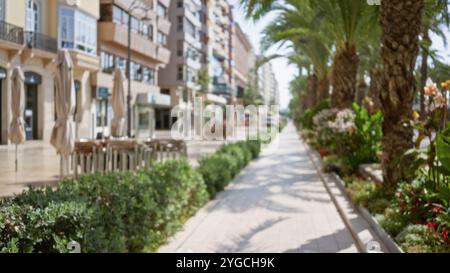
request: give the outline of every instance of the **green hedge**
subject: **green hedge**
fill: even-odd
[[[48,187],[39,189],[31,189],[13,198],[0,201],[0,252],[40,252],[49,253],[68,252],[67,245],[71,240],[81,243],[82,252],[105,253],[154,251],[182,226],[182,224],[219,191],[223,190],[230,182],[250,161],[258,156],[261,150],[261,141],[246,141],[224,146],[216,153],[202,159],[197,170],[192,168],[186,160],[174,161],[154,165],[151,169],[134,172],[119,172],[102,175],[83,176],[75,180],[71,179],[62,182],[55,188]]]
[[[123,172],[104,175],[83,176],[77,180],[68,180],[63,182],[56,188],[32,189],[12,199],[2,201],[0,205],[0,252],[67,252],[66,245],[73,240],[80,242],[83,252],[130,252],[153,251],[180,227],[186,219],[195,213],[209,198],[205,185],[200,174],[190,166],[186,160],[157,164],[151,169],[134,173]]]
[[[214,198],[218,192],[222,191],[240,171],[248,165],[251,160],[257,158],[261,151],[261,142],[259,141],[244,141],[226,145],[222,147],[214,154],[205,157],[201,159],[198,169],[202,176],[207,188],[209,194],[211,198]]]

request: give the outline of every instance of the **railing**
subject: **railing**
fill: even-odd
[[[43,34],[34,32],[25,32],[26,34],[26,46],[29,48],[33,48],[42,50],[53,53],[57,53],[58,48],[57,41],[57,40],[53,38]]]
[[[2,40],[22,45],[24,41],[24,32],[22,28],[5,22],[4,21],[0,21],[0,40]]]

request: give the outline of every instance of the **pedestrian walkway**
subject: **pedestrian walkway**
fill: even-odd
[[[260,158],[253,162],[234,182],[228,189],[220,194],[194,217],[187,222],[183,230],[174,236],[168,244],[160,248],[159,252],[217,252],[221,253],[238,252],[260,253],[265,252],[311,253],[322,252],[358,252],[350,233],[345,226],[324,186],[310,161],[293,125],[289,124],[287,128],[283,131],[278,140],[265,149]]]

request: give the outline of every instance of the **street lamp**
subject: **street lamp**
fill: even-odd
[[[132,12],[138,10],[142,10],[145,14],[144,18],[139,19],[142,21],[151,21],[151,18],[149,18],[147,13],[152,9],[152,0],[134,0],[130,5],[127,11],[128,13],[128,41],[127,52],[127,74],[128,83],[127,106],[127,136],[131,139],[131,130],[132,126],[131,119],[131,103],[132,99],[131,90],[131,40],[132,18]]]

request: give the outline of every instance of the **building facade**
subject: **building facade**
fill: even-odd
[[[269,61],[261,66],[258,72],[258,87],[261,98],[262,97],[264,105],[275,105],[279,104],[279,96],[278,83],[275,76],[272,65]]]
[[[235,86],[236,96],[238,98],[243,98],[244,94],[249,78],[251,71],[255,64],[252,44],[242,30],[239,24],[235,24],[235,29],[233,39],[235,47],[234,46],[235,52],[234,57],[235,60],[233,70],[233,74]]]
[[[91,91],[90,82],[90,73],[98,69],[97,44],[97,20],[99,16],[99,1],[81,1],[74,5],[75,1],[57,0],[0,0],[0,100],[1,126],[0,143],[8,144],[8,129],[11,118],[10,104],[11,96],[11,86],[10,77],[14,68],[20,65],[25,75],[25,112],[24,116],[26,136],[27,140],[49,140],[51,131],[55,121],[54,90],[53,78],[55,74],[57,50],[62,47],[68,49],[72,56],[74,63],[74,76],[76,80],[76,113],[75,118],[80,126],[76,131],[84,133],[89,131],[89,104]]]
[[[172,24],[168,40],[169,42],[169,48],[172,53],[169,64],[163,69],[159,75],[159,79],[162,93],[166,94],[171,96],[172,103],[172,107],[177,105],[188,107],[192,107],[192,100],[200,90],[201,86],[198,84],[199,74],[202,67],[202,58],[204,58],[202,52],[202,27],[203,23],[202,14],[202,4],[201,0],[175,0],[171,2],[169,10],[169,17]],[[157,122],[156,129],[169,129],[173,121],[170,119],[170,107],[163,109],[159,109],[156,113]]]
[[[130,83],[132,111],[131,126],[131,135],[138,137],[150,137],[155,126],[156,109],[170,108],[171,102],[170,94],[161,94],[158,79],[159,70],[169,63],[171,53],[168,48],[168,38],[171,27],[169,15],[170,0],[152,0],[149,11],[143,12],[140,8],[128,13],[132,0],[100,0],[100,6],[101,15],[98,24],[98,48],[100,59],[100,70],[94,74],[91,83],[94,90],[94,106],[96,115],[94,119],[95,125],[95,135],[109,135],[109,130],[112,112],[110,100],[113,78],[112,72],[116,68],[120,68],[127,77],[128,39],[128,24],[131,19],[130,70]],[[128,95],[128,80],[126,80],[125,91]]]
[[[204,65],[208,71],[210,79],[210,94],[206,99],[214,103],[222,104],[232,102],[235,93],[234,86],[233,68],[234,64],[234,45],[233,41],[234,31],[234,22],[232,10],[232,6],[225,0],[203,0],[203,12],[205,16],[205,32],[206,40],[203,44],[203,48],[206,58]]]

